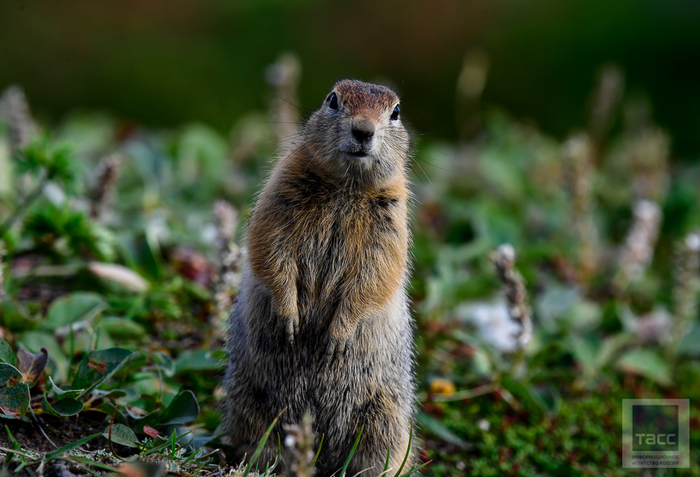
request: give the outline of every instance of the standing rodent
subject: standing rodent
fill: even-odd
[[[238,301],[231,318],[230,355],[227,376],[227,432],[240,457],[252,455],[266,429],[283,409],[280,420],[262,455],[262,462],[274,462],[278,445],[277,432],[284,439],[284,424],[299,424],[305,412],[312,414],[317,447],[321,436],[326,435],[315,467],[317,476],[329,476],[341,468],[363,426],[362,437],[346,474],[351,475],[371,467],[363,476],[375,476],[381,473],[390,447],[390,468],[397,471],[408,450],[414,399],[412,320],[405,289],[409,275],[408,181],[406,175],[410,138],[399,117],[399,97],[389,88],[353,80],[337,82],[319,110],[312,114],[286,155],[280,158],[255,205],[248,229],[248,263]],[[283,471],[290,464],[282,460]],[[412,449],[407,466],[413,462]]]

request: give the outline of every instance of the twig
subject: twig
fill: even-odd
[[[58,448],[58,447],[48,436],[44,431],[30,406],[29,411],[32,416],[34,422],[43,436],[45,437],[50,444],[54,446],[54,448]]]
[[[500,386],[495,383],[489,383],[475,388],[456,392],[448,395],[435,395],[431,396],[431,402],[448,402],[468,400],[476,397],[494,392],[498,390]],[[426,400],[425,395],[420,400]]]
[[[12,453],[36,460],[38,458],[35,456],[33,456],[24,452],[7,448],[0,446],[0,451],[7,453]]]

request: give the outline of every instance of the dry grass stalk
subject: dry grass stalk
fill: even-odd
[[[622,164],[632,177],[632,193],[635,200],[641,200],[645,199],[660,202],[665,196],[670,180],[668,170],[668,160],[670,152],[670,139],[664,131],[656,127],[644,127],[638,132],[629,136],[624,142],[620,159]]]
[[[673,341],[677,345],[686,330],[687,323],[697,315],[698,303],[698,292],[700,288],[700,230],[687,235],[676,251],[674,277],[673,301],[674,305],[674,320]]]
[[[238,224],[238,212],[229,202],[222,200],[217,200],[213,207],[213,214],[214,222],[217,232],[217,245],[220,259],[219,278],[215,286],[215,295],[217,323],[224,323],[231,309],[231,304],[239,289],[242,278],[242,264],[244,251],[234,242],[234,238]]]
[[[282,145],[297,132],[299,126],[300,112],[297,93],[301,70],[301,64],[295,55],[286,52],[276,62],[269,66],[266,72],[266,79],[269,85],[273,87],[275,98],[272,102],[270,116],[275,128],[278,144]]]
[[[283,426],[287,432],[284,445],[292,451],[292,459],[290,469],[290,475],[297,477],[309,477],[313,476],[314,472],[312,465],[315,455],[315,451],[314,446],[315,436],[312,428],[313,420],[310,414],[306,412],[300,425],[295,424]]]
[[[509,244],[503,244],[492,254],[491,259],[495,266],[497,274],[503,285],[509,312],[512,319],[520,325],[520,329],[516,336],[516,340],[520,350],[524,349],[529,342],[532,336],[532,329],[531,310],[528,304],[527,293],[524,283],[524,279],[515,267],[515,260],[516,256],[514,248]]]
[[[0,97],[0,115],[6,119],[10,126],[10,133],[11,145],[14,152],[29,145],[32,137],[38,133],[38,129],[31,115],[30,108],[25,96],[24,92],[21,87],[15,85],[6,89]]]
[[[115,191],[119,167],[121,163],[121,157],[115,154],[103,158],[98,165],[96,183],[91,193],[91,203],[90,214],[92,218],[99,220],[112,197]]]
[[[481,97],[487,81],[490,64],[490,59],[486,52],[480,49],[476,49],[471,51],[465,56],[457,83],[457,95],[456,122],[461,139],[470,139],[482,129],[481,112]]]
[[[571,219],[577,247],[579,278],[581,282],[586,283],[597,271],[599,259],[599,235],[593,218],[594,202],[594,177],[595,173],[593,157],[593,148],[591,142],[586,134],[582,133],[571,137],[563,144],[563,153],[567,166],[567,171],[571,201]]]
[[[617,278],[618,286],[624,287],[627,283],[641,278],[652,260],[654,250],[660,229],[662,217],[662,211],[657,203],[649,200],[639,200],[633,208],[633,223],[621,251],[619,264],[620,274]]]
[[[590,114],[589,132],[598,144],[609,130],[612,124],[614,116],[614,112],[621,100],[624,92],[624,75],[621,69],[615,65],[607,65],[601,71],[598,79],[598,83],[594,93]]]

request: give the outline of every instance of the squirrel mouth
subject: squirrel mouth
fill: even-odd
[[[355,157],[364,157],[368,156],[368,153],[366,151],[362,150],[357,150],[359,151],[350,151],[347,153]]]

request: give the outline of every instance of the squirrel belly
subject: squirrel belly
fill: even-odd
[[[408,450],[414,396],[412,319],[405,290],[409,273],[408,183],[405,170],[409,147],[408,135],[398,119],[398,97],[388,88],[346,79],[336,84],[321,108],[312,115],[290,152],[279,160],[256,203],[248,229],[248,261],[242,286],[231,320],[227,377],[227,431],[239,458],[252,455],[267,428],[284,409],[274,432],[284,436],[284,424],[299,424],[305,412],[311,413],[317,446],[322,435],[326,436],[315,468],[317,476],[330,475],[341,468],[361,429],[363,434],[348,471],[350,475],[371,467],[364,475],[380,475],[390,447],[390,466],[397,471]],[[277,454],[277,438],[267,440],[261,462],[273,462]],[[282,467],[288,470],[290,464],[283,452]]]

